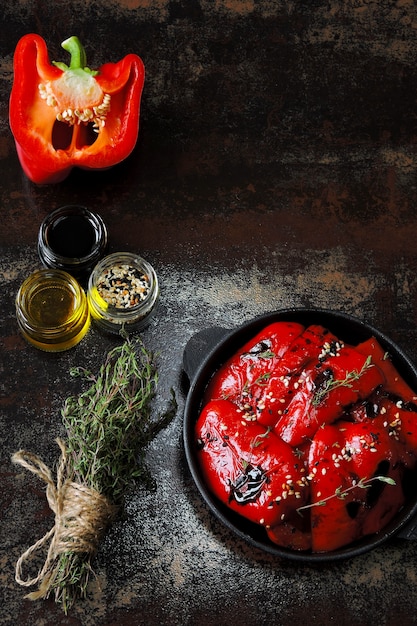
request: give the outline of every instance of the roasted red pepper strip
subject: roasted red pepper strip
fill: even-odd
[[[365,355],[370,355],[373,361],[384,374],[386,381],[384,386],[387,391],[396,395],[403,400],[409,402],[417,402],[417,395],[402,378],[393,364],[389,355],[383,349],[376,339],[373,337],[368,340],[356,346],[356,350]]]
[[[290,447],[266,429],[255,422],[246,422],[237,406],[226,400],[210,401],[200,414],[196,427],[196,433],[199,461],[209,488],[222,502],[238,513],[268,529],[283,522],[286,516],[294,511],[295,507],[306,502],[309,495],[309,488],[302,462]]]
[[[299,551],[306,551],[311,550],[311,542],[310,517],[304,518],[300,516],[296,513],[285,520],[282,523],[267,530],[267,533],[270,540],[278,545],[287,549]]]
[[[325,359],[328,355],[328,351],[332,350],[337,338],[322,326],[313,325],[306,328],[300,336],[296,338],[289,348],[279,360],[269,378],[265,383],[255,405],[256,417],[259,423],[268,426],[275,427],[294,395],[298,384],[298,380],[303,367],[309,362],[320,358]]]
[[[331,551],[349,544],[363,536],[377,532],[396,514],[403,503],[404,499],[401,483],[401,474],[398,451],[382,421],[379,419],[357,424],[339,421],[337,425],[326,426],[318,431],[310,447],[309,466],[311,485],[311,508],[312,548],[314,552]],[[372,482],[365,482],[377,476],[387,476],[393,480],[395,484],[387,485],[376,479]],[[359,480],[364,481],[364,487],[356,486]]]
[[[293,322],[277,322],[269,325],[248,342],[230,359],[226,362],[213,378],[206,393],[206,401],[213,399],[227,399],[239,405],[249,402],[254,406],[256,400],[269,377],[269,373],[273,371],[278,361],[304,329],[303,325]]]
[[[386,413],[384,413],[384,422],[392,437],[401,444],[401,460],[405,467],[412,469],[416,468],[417,458],[417,409],[415,406],[413,410],[409,410],[407,405],[400,402],[393,403],[389,400],[381,406],[386,407]]]
[[[350,346],[344,346],[338,351],[337,356],[332,356],[318,363],[313,361],[299,378],[299,386],[286,411],[276,426],[275,431],[281,438],[292,446],[296,446],[313,437],[318,428],[325,424],[329,424],[341,417],[346,407],[369,395],[377,386],[383,383],[385,379],[378,367],[368,360],[368,357],[360,353]]]
[[[392,439],[392,445],[396,445],[399,451],[401,461],[406,468],[412,469],[416,466],[417,460],[417,408],[416,404],[404,401],[400,399],[396,395],[392,396],[384,388],[373,394],[362,403],[352,408],[349,416],[356,422],[365,422],[378,417],[383,423],[384,428],[387,429]]]
[[[297,376],[302,367],[308,360],[319,357],[320,353],[326,350],[325,345],[330,349],[336,337],[321,325],[312,325],[306,328],[297,323],[277,322],[267,327],[233,356],[214,376],[206,395],[207,399],[226,398],[232,401],[252,414],[254,419],[265,426],[274,427],[292,396]]]
[[[76,36],[70,38],[61,45],[72,55],[69,67],[59,63],[54,65],[50,64],[45,41],[37,34],[27,34],[18,41],[14,56],[14,80],[10,99],[9,120],[21,166],[29,179],[38,184],[56,183],[66,178],[74,166],[94,170],[106,169],[124,160],[131,152],[136,144],[139,126],[140,104],[144,81],[144,64],[136,54],[129,54],[117,63],[106,63],[95,72],[86,67],[85,52]]]

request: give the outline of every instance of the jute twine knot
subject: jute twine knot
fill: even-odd
[[[12,458],[13,462],[22,466],[41,478],[47,484],[46,495],[48,503],[55,516],[54,526],[40,539],[21,555],[16,564],[15,576],[16,582],[23,586],[29,586],[40,584],[38,592],[31,593],[28,597],[35,599],[47,596],[50,590],[50,584],[53,578],[52,572],[59,556],[64,553],[81,553],[91,556],[95,555],[105,532],[108,526],[114,518],[118,509],[115,505],[111,504],[107,498],[95,490],[84,485],[71,481],[66,475],[68,461],[66,447],[62,440],[56,439],[62,453],[57,470],[57,479],[55,484],[50,470],[37,456],[29,452],[22,450],[15,453]],[[23,566],[29,562],[35,553],[50,541],[49,546],[43,566],[35,577],[30,579],[23,579],[22,574]]]

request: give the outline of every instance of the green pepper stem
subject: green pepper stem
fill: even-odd
[[[69,70],[77,72],[81,71],[94,76],[98,74],[98,71],[90,70],[87,66],[87,59],[85,50],[78,37],[73,36],[63,41],[61,47],[69,53],[71,57],[69,66],[60,62],[54,62],[52,63],[63,71],[67,71]]]
[[[87,64],[86,52],[80,41],[77,36],[72,36],[64,41],[61,45],[63,49],[67,51],[71,55],[71,59],[69,69],[84,69]]]

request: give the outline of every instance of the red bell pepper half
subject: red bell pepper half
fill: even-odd
[[[56,183],[64,180],[75,166],[85,169],[96,170],[106,169],[124,160],[131,152],[136,144],[139,128],[140,104],[145,75],[143,61],[136,54],[129,54],[117,63],[105,63],[96,72],[87,68],[85,51],[77,37],[71,37],[62,43],[62,47],[72,55],[69,66],[59,63],[50,64],[46,42],[38,34],[27,34],[18,41],[14,56],[14,79],[10,99],[9,120],[21,166],[29,179],[38,184]]]

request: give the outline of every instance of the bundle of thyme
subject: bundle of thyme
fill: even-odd
[[[71,369],[72,376],[82,376],[90,386],[77,397],[68,397],[61,412],[66,433],[66,440],[56,440],[62,452],[55,482],[49,469],[37,456],[22,450],[13,455],[13,461],[35,473],[47,483],[47,499],[55,515],[55,526],[21,556],[16,566],[16,581],[25,586],[38,584],[38,590],[27,595],[31,599],[46,598],[53,595],[56,602],[61,603],[66,614],[78,597],[85,597],[89,578],[93,570],[91,564],[106,530],[115,518],[132,483],[138,480],[147,488],[152,487],[152,480],[145,463],[146,447],[159,431],[168,425],[176,413],[176,402],[173,394],[166,412],[155,419],[152,415],[152,402],[156,392],[158,376],[154,355],[146,349],[141,341],[128,339],[109,352],[97,375],[80,368]],[[44,565],[35,578],[29,580],[21,578],[23,565],[31,559],[33,554],[50,541],[49,547]]]

